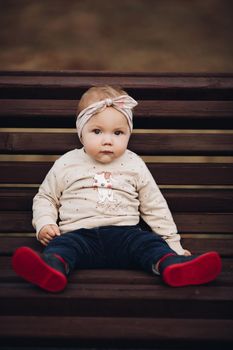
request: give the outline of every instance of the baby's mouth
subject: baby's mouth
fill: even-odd
[[[102,154],[112,154],[114,152],[106,150],[105,151],[101,151]]]

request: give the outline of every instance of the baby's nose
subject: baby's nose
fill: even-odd
[[[112,136],[109,134],[105,134],[103,137],[103,144],[112,144]]]

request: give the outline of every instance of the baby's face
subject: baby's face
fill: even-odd
[[[108,107],[103,111],[95,115],[87,122],[82,131],[82,141],[85,150],[88,155],[98,162],[106,164],[111,162],[122,155],[127,148],[128,143],[130,136],[130,130],[126,118],[122,113],[111,107]]]

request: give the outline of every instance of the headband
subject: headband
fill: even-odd
[[[132,133],[133,125],[133,118],[132,109],[138,104],[133,98],[128,95],[123,95],[113,98],[107,98],[103,100],[94,103],[89,106],[81,111],[78,115],[77,117],[76,126],[79,138],[81,138],[82,130],[84,126],[90,119],[94,114],[101,112],[106,108],[108,107],[112,107],[114,108],[123,114],[126,118],[131,131]]]

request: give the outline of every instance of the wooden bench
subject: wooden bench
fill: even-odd
[[[147,74],[95,72],[0,72],[0,150],[0,340],[1,346],[22,347],[31,345],[58,348],[79,347],[138,348],[193,348],[197,349],[230,348],[233,343],[233,137],[233,75]],[[67,151],[80,146],[75,129],[75,114],[77,102],[83,92],[91,86],[104,84],[119,85],[126,89],[139,103],[134,115],[134,130],[129,147],[144,158],[167,200],[183,239],[183,246],[195,253],[200,253],[210,250],[217,250],[223,258],[223,270],[218,279],[208,285],[179,288],[171,288],[163,284],[161,279],[141,271],[95,270],[79,270],[71,276],[69,285],[63,293],[49,294],[29,284],[16,276],[11,267],[11,256],[17,247],[25,245],[41,251],[41,245],[36,241],[31,222],[31,211],[32,199],[44,177],[57,157]]]

